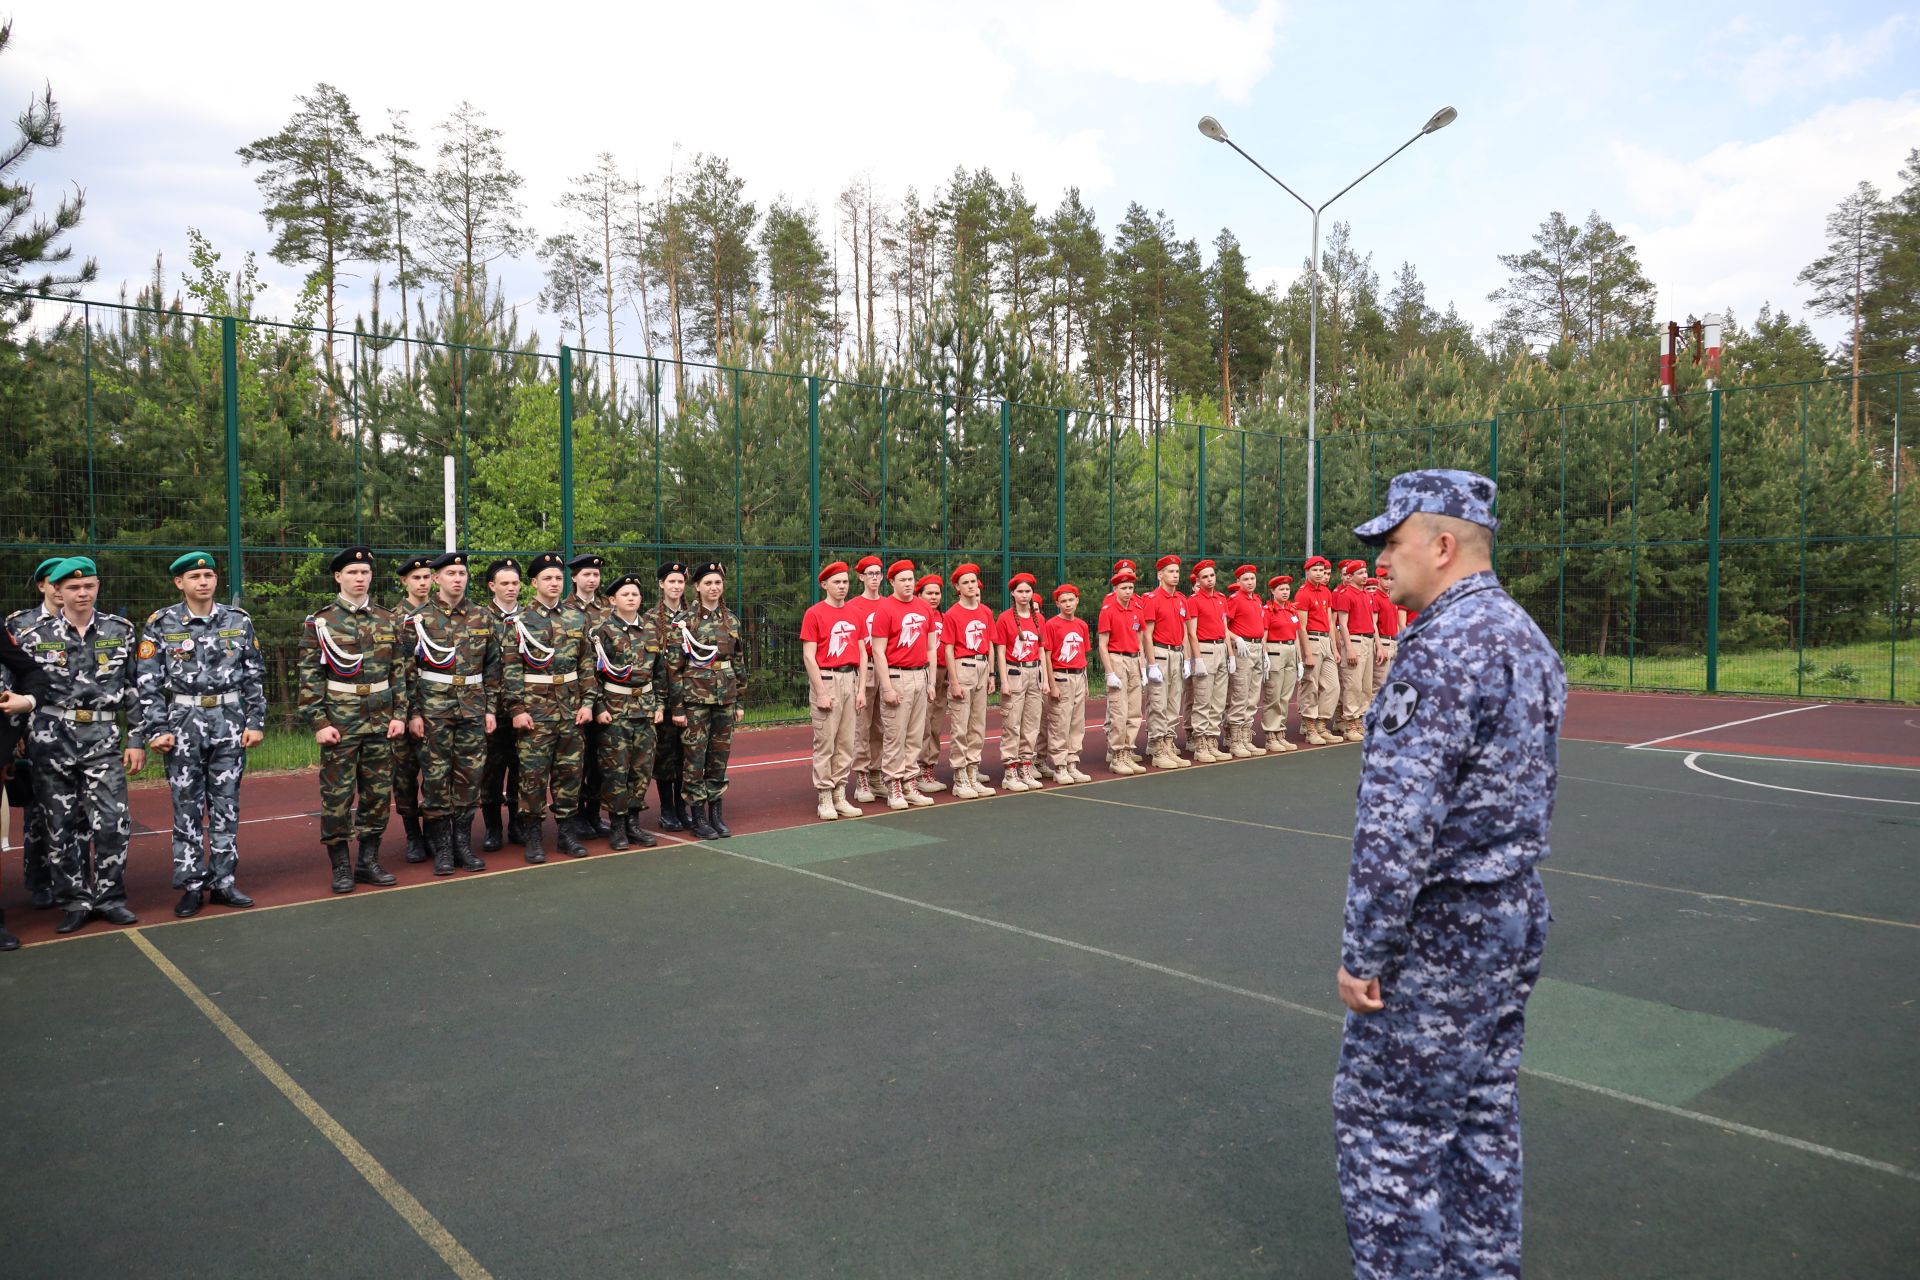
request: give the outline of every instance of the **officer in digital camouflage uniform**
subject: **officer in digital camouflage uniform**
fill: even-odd
[[[661,809],[658,826],[661,831],[676,832],[691,829],[691,815],[682,783],[683,757],[681,728],[670,719],[659,724],[652,773],[657,783]],[[677,561],[661,563],[657,571],[659,597],[647,613],[668,647],[679,644],[679,624],[686,618],[689,604],[686,593],[689,584],[687,564]]]
[[[51,683],[34,660],[20,647],[11,630],[0,628],[0,761],[18,769],[22,762],[15,757],[15,749],[24,743],[26,722],[41,700],[52,693]],[[17,950],[21,943],[4,926],[4,915],[0,912],[0,952]],[[27,770],[22,770],[19,781],[30,784]],[[8,778],[9,792],[17,785],[10,771]]]
[[[54,904],[49,856],[50,844],[45,813],[34,800],[30,760],[26,748],[27,718],[22,716],[18,722],[20,737],[8,782],[8,796],[23,812],[23,879],[30,895],[31,905],[37,909],[51,908]],[[36,565],[30,583],[41,596],[39,603],[16,611],[6,618],[5,627],[18,643],[28,627],[53,615],[58,609],[57,589],[47,582],[48,571],[66,556],[51,556]]]
[[[517,843],[523,843],[511,830],[515,825],[509,820],[503,829],[503,810],[511,816],[518,795],[517,735],[510,723],[503,722],[488,737],[487,754],[481,782],[481,814],[484,831],[482,846],[484,852],[498,851],[503,845],[503,831]],[[519,613],[522,584],[522,565],[511,557],[494,560],[485,570],[484,581],[491,598],[487,606],[501,634],[503,652],[509,641],[512,619]]]
[[[54,895],[64,914],[55,932],[72,933],[96,914],[118,925],[139,922],[127,905],[124,879],[131,825],[127,802],[127,777],[145,766],[145,735],[136,683],[136,629],[125,617],[96,611],[100,576],[92,558],[78,556],[64,559],[50,569],[48,580],[58,588],[60,612],[35,624],[20,641],[53,686],[32,715],[29,738],[36,798],[47,814]],[[123,709],[129,715],[126,745],[123,751],[118,718]]]
[[[589,853],[580,838],[589,833],[579,810],[585,747],[584,729],[597,711],[598,687],[592,676],[592,653],[588,617],[565,598],[568,563],[559,553],[543,553],[528,563],[535,595],[506,628],[503,647],[506,713],[518,734],[519,786],[515,811],[527,862],[544,863],[543,825],[549,806],[557,824],[557,849],[573,858]]]
[[[219,582],[212,555],[200,550],[181,554],[169,567],[183,601],[156,611],[146,619],[137,653],[137,678],[149,748],[162,753],[172,801],[173,888],[183,891],[174,914],[185,919],[199,912],[209,893],[215,901],[233,907],[250,907],[254,900],[236,887],[238,803],[247,752],[263,741],[266,711],[265,666],[251,618],[245,611],[213,599]]]
[[[594,670],[600,697],[596,720],[601,727],[600,760],[606,800],[612,816],[610,843],[614,850],[656,846],[658,840],[640,825],[639,799],[651,776],[657,728],[663,718],[667,679],[664,673],[663,639],[654,614],[641,612],[643,582],[630,574],[615,581],[608,596],[613,612],[590,630]]]
[[[599,757],[599,749],[602,733],[597,720],[590,720],[585,726],[584,770],[576,825],[581,836],[611,836],[611,823],[601,817],[604,787]],[[605,567],[604,558],[591,553],[582,553],[565,562],[574,588],[565,602],[584,614],[589,630],[611,615],[611,605],[600,589]]]
[[[472,822],[479,798],[479,779],[485,761],[486,735],[497,728],[503,686],[501,644],[489,611],[466,598],[468,571],[465,553],[448,551],[433,560],[434,595],[404,622],[412,652],[408,667],[409,732],[421,745],[421,810],[436,875],[452,875],[456,867],[470,871],[484,870],[485,862],[471,847]]]
[[[685,760],[681,777],[691,806],[691,831],[702,840],[730,837],[722,812],[733,731],[744,712],[739,703],[746,692],[741,623],[723,602],[724,574],[721,564],[709,562],[698,566],[690,576],[697,596],[670,639],[667,653],[672,721],[680,727]]]
[[[1404,473],[1392,480],[1385,513],[1355,530],[1365,542],[1381,546],[1395,604],[1422,611],[1402,636],[1392,681],[1367,716],[1337,989],[1349,1011],[1333,1092],[1339,1178],[1356,1275],[1365,1277],[1520,1276],[1522,1151],[1516,1090],[1527,1000],[1539,975],[1549,914],[1536,865],[1546,855],[1566,690],[1561,661],[1538,627],[1502,588],[1491,570],[1495,485],[1472,472],[1441,470]]]
[[[387,887],[397,879],[379,863],[380,844],[388,822],[395,750],[411,750],[405,723],[405,694],[410,650],[398,615],[370,599],[375,563],[371,548],[353,545],[334,556],[329,564],[338,589],[336,598],[304,620],[299,661],[298,710],[320,747],[321,839],[330,860],[333,893],[352,893],[357,882]],[[357,859],[349,863],[349,839],[358,837]]]
[[[432,856],[421,826],[420,787],[421,743],[411,736],[395,745],[393,753],[394,775],[394,809],[401,817],[406,837],[404,856],[408,863],[422,863]],[[433,556],[417,555],[403,560],[396,569],[404,591],[394,610],[403,626],[426,602],[433,589]],[[415,646],[410,632],[405,645],[410,650]]]

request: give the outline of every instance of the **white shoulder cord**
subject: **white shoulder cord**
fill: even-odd
[[[362,656],[348,651],[332,638],[324,619],[315,618],[315,628],[317,637],[323,649],[332,660],[342,667],[350,667],[360,662]]]
[[[545,663],[555,654],[555,647],[544,646],[529,634],[524,624],[524,619],[516,613],[514,620],[515,629],[521,642],[521,652],[530,656],[538,663]]]
[[[410,620],[412,626],[429,662],[435,665],[443,665],[451,662],[457,654],[458,646],[457,641],[441,646],[435,644],[425,633],[422,614],[416,613]]]
[[[705,644],[694,639],[687,622],[683,617],[678,623],[686,653],[692,658],[695,663],[704,665],[714,660],[718,652],[718,646]]]

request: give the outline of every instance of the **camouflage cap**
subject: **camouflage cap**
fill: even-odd
[[[1463,470],[1437,469],[1401,473],[1391,480],[1386,510],[1380,515],[1353,530],[1356,536],[1369,545],[1382,545],[1390,532],[1412,514],[1423,513],[1449,516],[1481,525],[1496,533],[1499,523],[1493,512],[1496,490],[1494,482],[1484,476]]]

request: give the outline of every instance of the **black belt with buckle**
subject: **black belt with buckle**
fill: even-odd
[[[854,672],[858,670],[858,664],[832,667],[824,667],[820,668],[823,673],[832,674]]]

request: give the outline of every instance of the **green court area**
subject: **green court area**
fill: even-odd
[[[410,892],[365,895],[31,947],[0,964],[8,1159],[0,1164],[0,1273],[12,1275],[381,1276],[1339,1276],[1347,1267],[1328,1102],[1341,1014],[1333,989],[1358,751],[1326,750],[615,856]],[[1723,759],[1704,775],[1679,754],[1567,741],[1548,886],[1555,917],[1529,1025],[1525,1105],[1527,1264],[1530,1276],[1910,1276],[1920,1255],[1920,1116],[1911,1085],[1920,1033],[1920,771]]]

